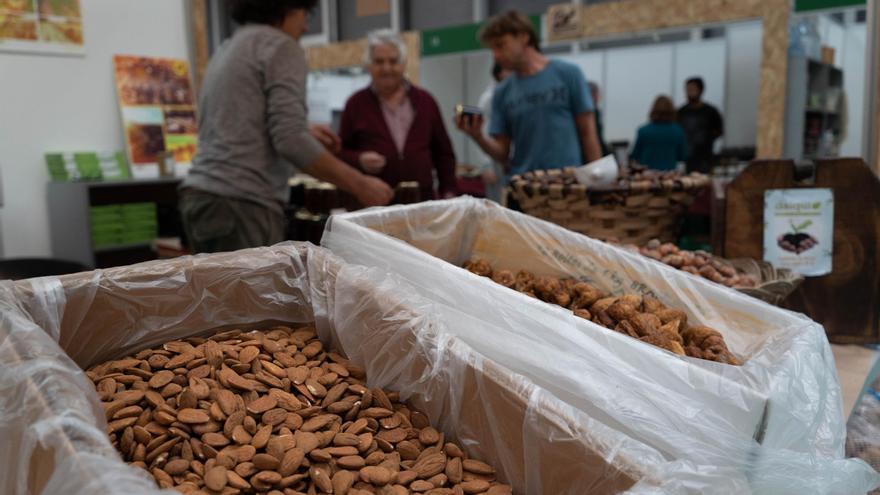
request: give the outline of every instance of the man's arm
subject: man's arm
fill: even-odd
[[[510,145],[511,141],[509,137],[501,135],[495,136],[488,136],[483,131],[484,119],[480,116],[472,116],[469,118],[462,118],[462,116],[456,116],[455,121],[456,127],[471,137],[480,148],[493,159],[502,164],[507,168],[510,155]]]
[[[328,151],[324,152],[302,169],[306,173],[320,180],[334,184],[340,189],[353,195],[363,206],[385,206],[393,199],[393,192],[389,186],[380,179],[366,175],[339,160]]]
[[[317,178],[334,184],[344,191],[351,193],[365,206],[387,205],[393,197],[393,192],[388,185],[376,178],[367,176],[339,160],[323,147],[311,134],[307,121],[307,110],[305,102],[305,78],[307,67],[304,56],[294,44],[281,45],[266,73],[267,113],[268,130],[273,145],[280,156],[291,162],[301,170]]]
[[[594,112],[585,112],[576,116],[576,124],[578,131],[582,153],[585,163],[589,163],[601,159],[601,147],[599,143],[596,127],[595,116]]]

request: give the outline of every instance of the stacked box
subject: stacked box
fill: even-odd
[[[340,342],[339,349],[365,368],[372,386],[397,389],[422,410],[450,438],[497,468],[499,478],[512,484],[516,494],[578,495],[585,493],[608,495],[635,488],[656,489],[666,484],[660,474],[671,468],[660,453],[582,414],[525,378],[488,359],[450,335],[430,310],[430,304],[412,296],[412,290],[377,272],[344,264],[324,250],[308,245],[287,245],[148,263],[62,277],[47,285],[27,281],[0,287],[0,357],[4,357],[0,380],[12,394],[4,419],[4,440],[0,447],[0,493],[18,493],[15,488],[27,485],[32,493],[118,493],[160,495],[152,480],[120,461],[105,432],[107,424],[95,390],[81,369],[174,339],[208,335],[218,327],[264,326],[266,321],[289,324],[315,324],[325,345]]]
[[[131,203],[115,205],[90,207],[90,220],[93,244],[96,248],[127,244],[146,243],[158,237],[158,231],[157,208],[155,203]]]
[[[445,318],[460,313],[471,318],[469,324],[453,326],[450,330],[470,346],[508,368],[529,377],[568,404],[675,459],[724,474],[721,478],[746,477],[747,487],[721,493],[825,493],[815,487],[828,483],[835,473],[875,483],[878,475],[861,463],[842,459],[845,431],[839,387],[829,346],[822,327],[804,316],[791,313],[646,258],[483,200],[461,199],[369,210],[331,217],[321,243],[347,261],[394,273],[413,285]],[[570,310],[541,301],[460,268],[464,262],[476,259],[488,260],[496,269],[525,270],[540,276],[573,277],[616,296],[629,294],[655,297],[669,307],[684,311],[690,323],[709,326],[720,332],[743,366],[734,366],[680,356],[579,318]]]
[[[120,152],[81,152],[77,153],[48,153],[44,155],[52,181],[64,182],[76,180],[129,179],[130,175],[128,164],[124,153]]]

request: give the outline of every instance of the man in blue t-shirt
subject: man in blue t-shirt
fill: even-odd
[[[511,11],[491,19],[481,32],[481,41],[492,49],[495,61],[514,74],[498,85],[493,98],[488,137],[482,131],[482,117],[470,118],[456,117],[456,126],[468,135],[489,155],[499,162],[507,165],[511,173],[519,174],[527,171],[575,166],[601,158],[601,150],[596,129],[594,107],[587,83],[580,69],[572,64],[556,60],[550,61],[539,50],[537,36],[529,19],[519,12]]]

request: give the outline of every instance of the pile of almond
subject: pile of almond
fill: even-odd
[[[365,371],[322,346],[314,329],[277,327],[264,331],[226,331],[207,338],[188,338],[99,365],[87,370],[104,405],[111,441],[127,461],[150,472],[161,488],[174,488],[185,494],[216,494],[263,493],[275,495],[335,494],[340,495],[424,493],[430,495],[477,494],[500,495],[513,493],[510,486],[497,482],[493,467],[467,456],[459,446],[445,441],[444,434],[431,427],[426,415],[399,401],[399,394],[365,387]]]
[[[733,365],[741,365],[741,361],[729,350],[721,333],[709,327],[689,324],[687,314],[679,309],[669,308],[655,298],[633,295],[613,296],[590,284],[571,278],[539,276],[523,270],[516,273],[510,270],[495,269],[488,260],[474,260],[463,264],[464,268],[477,275],[489,278],[499,284],[543,301],[570,309],[574,315],[609,329],[682,356],[686,356]]]
[[[752,275],[740,272],[728,261],[714,256],[704,251],[693,251],[683,250],[671,243],[661,243],[658,239],[650,240],[644,247],[630,245],[624,246],[625,249],[636,252],[681,270],[729,287],[738,288],[752,288],[759,284]]]

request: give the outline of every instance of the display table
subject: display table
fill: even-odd
[[[183,236],[177,205],[178,201],[177,188],[182,179],[177,178],[160,178],[148,180],[133,180],[105,182],[49,182],[47,190],[52,251],[54,257],[78,262],[86,266],[100,268],[130,264],[157,258],[149,241],[96,247],[93,242],[93,233],[90,213],[94,207],[140,203],[156,203],[159,234],[164,237]]]

